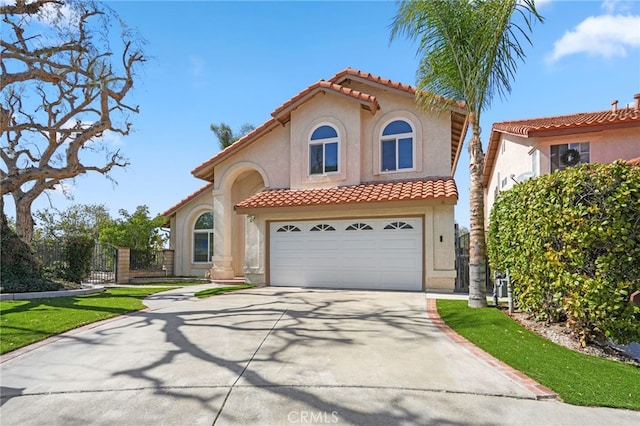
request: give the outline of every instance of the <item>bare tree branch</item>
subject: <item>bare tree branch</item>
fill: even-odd
[[[124,112],[139,112],[139,107],[127,104],[125,100],[134,85],[136,67],[145,61],[143,53],[137,48],[142,40],[128,31],[122,35],[122,54],[119,61],[112,62],[113,52],[107,41],[108,20],[119,19],[110,9],[91,0],[38,0],[28,3],[24,0],[18,0],[15,5],[0,5],[4,35],[0,41],[0,87],[2,94],[0,109],[0,179],[1,195],[11,194],[16,202],[16,218],[17,232],[23,240],[30,241],[33,231],[31,203],[45,191],[64,181],[89,172],[96,172],[107,176],[115,167],[127,167],[129,162],[102,138],[108,132],[126,136],[130,133],[132,126]],[[46,20],[51,32],[43,32],[33,26],[35,20],[46,17],[57,17]],[[63,15],[62,10],[73,10],[73,19]],[[107,156],[101,160],[94,155],[103,151]]]

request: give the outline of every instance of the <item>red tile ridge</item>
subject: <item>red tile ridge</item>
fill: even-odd
[[[174,214],[178,209],[187,203],[203,193],[208,190],[212,189],[214,185],[212,181],[183,199],[179,202],[174,205],[160,215],[167,218]]]
[[[417,89],[413,86],[403,83],[385,78],[349,67],[347,67],[333,76],[328,80],[331,82],[341,83],[346,79],[353,77],[358,78],[379,84],[388,87],[406,92],[415,96]],[[465,108],[465,103],[460,101],[455,101],[453,104],[460,108]],[[446,101],[450,101],[443,97],[442,99]]]
[[[613,124],[621,122],[638,122],[640,125],[640,109],[634,108],[622,108],[615,111],[609,110],[590,112],[584,112],[572,114],[508,121],[494,123],[491,130],[525,136],[531,136],[532,132],[564,128],[574,128],[586,126],[608,124]]]
[[[371,112],[376,112],[379,108],[376,97],[335,83],[330,81],[321,80],[309,86],[285,102],[271,113],[272,117],[283,123],[289,120],[289,112],[306,99],[321,91],[327,91],[344,95],[355,99],[366,105]]]

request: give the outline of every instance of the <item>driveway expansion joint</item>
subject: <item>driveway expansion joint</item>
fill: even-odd
[[[215,425],[222,412],[229,397],[234,388],[238,382],[242,377],[249,366],[268,338],[286,313],[288,309],[284,309],[278,318],[273,324],[260,343],[248,361],[245,366],[231,386],[230,386],[226,395],[213,421],[212,426]]]

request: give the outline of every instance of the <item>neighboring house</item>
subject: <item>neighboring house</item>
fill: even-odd
[[[171,227],[171,246],[175,248],[176,275],[201,275],[209,269],[211,278],[221,280],[242,277],[248,282],[262,285],[403,290],[422,290],[428,288],[453,290],[456,273],[454,265],[454,207],[459,197],[453,175],[467,129],[466,115],[462,104],[446,109],[441,114],[427,113],[417,107],[414,87],[348,68],[326,81],[321,80],[303,90],[273,111],[269,120],[192,171],[193,175],[210,183],[164,213]]]
[[[511,188],[516,182],[549,173],[582,163],[610,163],[616,160],[631,160],[640,156],[640,94],[635,94],[635,105],[619,108],[615,101],[610,110],[522,120],[500,122],[493,125],[485,160],[484,176],[485,206],[485,224],[488,224],[491,209],[499,192]]]

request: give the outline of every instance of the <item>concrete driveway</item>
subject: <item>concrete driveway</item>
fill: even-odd
[[[487,358],[451,339],[427,316],[425,293],[411,293],[265,288],[253,289],[200,300],[191,297],[201,286],[170,291],[149,297],[146,311],[87,327],[4,357],[0,366],[2,394],[0,416],[1,425],[226,425],[357,424],[368,425],[423,424],[568,424],[640,424],[640,413],[623,410],[576,407],[553,400],[536,400],[536,394]]]

